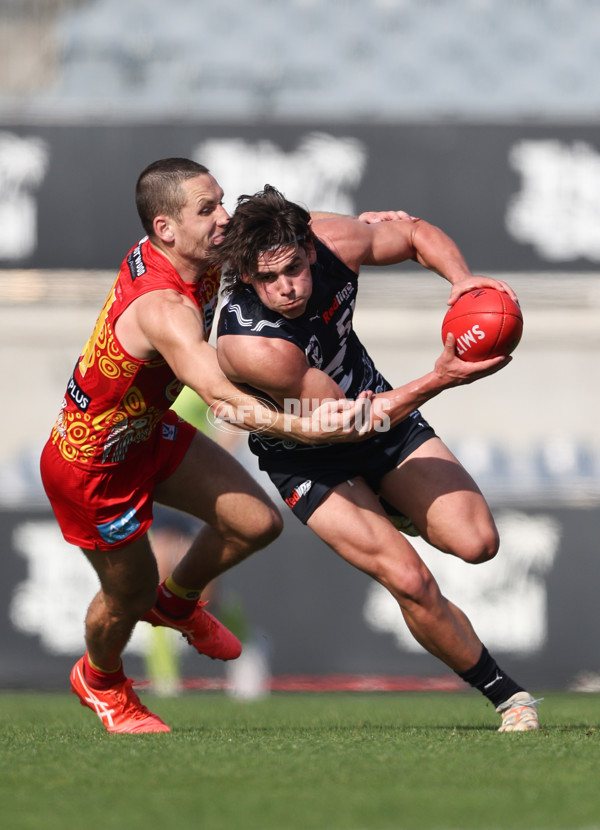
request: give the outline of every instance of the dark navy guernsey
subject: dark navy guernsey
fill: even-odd
[[[304,352],[308,366],[322,370],[334,380],[347,398],[354,399],[363,391],[384,392],[393,388],[377,370],[370,356],[352,328],[352,322],[358,287],[358,276],[343,263],[320,240],[314,239],[318,258],[312,267],[313,289],[304,314],[290,320],[264,306],[250,285],[231,295],[222,309],[218,327],[218,335],[242,335],[284,339],[294,344]],[[260,468],[267,471],[285,499],[302,521],[306,520],[324,493],[339,481],[360,473],[375,487],[379,479],[408,455],[415,447],[435,434],[415,409],[407,418],[395,427],[355,444],[342,443],[309,445],[267,436],[262,433],[250,433],[249,448],[258,456]],[[265,397],[261,390],[257,390],[258,397]]]
[[[372,360],[352,328],[352,322],[358,287],[358,276],[336,257],[323,243],[316,239],[317,261],[312,267],[313,289],[305,311],[299,318],[287,319],[262,304],[251,286],[246,286],[245,290],[230,297],[222,311],[217,335],[234,334],[284,339],[293,343],[305,353],[307,365],[323,371],[335,381],[347,398],[354,399],[364,390],[379,392],[390,390],[391,386],[376,369]]]
[[[358,287],[358,275],[350,269],[315,237],[317,260],[311,267],[313,290],[304,313],[297,318],[288,319],[264,306],[250,285],[231,296],[222,309],[218,329],[218,336],[229,334],[283,339],[293,343],[304,352],[308,366],[322,370],[334,380],[348,399],[356,399],[360,392],[371,389],[375,394],[393,388],[377,370],[371,358],[353,329],[352,323]],[[280,440],[260,436],[260,443],[274,448],[283,444]],[[289,448],[293,442],[284,442]],[[259,436],[253,435],[255,441]]]

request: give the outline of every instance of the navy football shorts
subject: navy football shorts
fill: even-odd
[[[328,492],[342,482],[361,475],[376,493],[382,478],[401,463],[419,446],[436,435],[433,429],[422,417],[420,411],[416,410],[397,426],[361,442],[315,447],[299,447],[289,450],[258,452],[260,469],[265,470],[285,502],[299,519],[305,524]]]

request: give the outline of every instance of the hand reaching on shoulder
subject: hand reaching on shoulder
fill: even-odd
[[[375,224],[380,222],[402,220],[416,220],[417,218],[402,210],[391,210],[387,211],[367,211],[362,213],[357,217],[359,221],[368,224]]]

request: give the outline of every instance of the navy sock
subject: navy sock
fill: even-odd
[[[514,694],[525,690],[499,668],[496,662],[484,646],[478,662],[470,669],[464,672],[456,672],[460,677],[487,697],[495,707],[506,701]]]

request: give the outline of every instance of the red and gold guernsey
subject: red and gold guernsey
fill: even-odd
[[[140,457],[153,433],[181,390],[182,385],[162,356],[147,360],[135,359],[124,350],[115,334],[115,325],[120,316],[135,299],[150,291],[172,289],[190,298],[199,308],[204,321],[205,339],[209,338],[218,298],[221,270],[217,265],[206,271],[197,283],[185,283],[169,261],[150,244],[145,236],[127,255],[97,320],[94,330],[79,358],[68,384],[60,413],[52,431],[51,440],[65,460],[87,469],[104,469]]]

